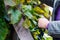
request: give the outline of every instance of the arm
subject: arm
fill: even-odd
[[[39,28],[43,28],[46,29],[47,27],[48,33],[48,34],[52,36],[52,37],[59,38],[60,38],[60,21],[53,21],[49,22],[46,18],[41,18],[38,20],[38,24]]]
[[[60,21],[53,21],[49,23],[47,27],[48,27],[48,31],[49,35],[50,35],[56,38],[60,38]],[[55,12],[54,11],[55,19],[56,20],[60,20],[60,5],[59,7],[60,3],[60,0],[56,1],[55,0],[54,6],[55,4],[54,8]],[[56,12],[56,10],[57,10],[57,11]]]
[[[52,21],[54,22],[50,22],[48,25],[48,34],[56,38],[60,38],[60,21]]]

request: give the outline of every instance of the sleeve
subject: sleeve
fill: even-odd
[[[49,23],[48,26],[48,34],[52,36],[52,37],[59,38],[60,38],[60,21],[53,21]]]

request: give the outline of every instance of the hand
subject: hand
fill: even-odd
[[[47,26],[49,22],[46,18],[39,18],[38,20],[38,24],[39,28],[44,28],[44,30]]]

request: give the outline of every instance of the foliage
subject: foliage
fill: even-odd
[[[9,10],[8,14],[10,14],[11,25],[12,24],[14,24],[19,22],[22,16],[20,11],[19,10],[15,10],[11,9],[12,10]]]
[[[43,38],[43,34],[44,34],[44,29],[40,29],[38,28],[38,18],[45,17],[46,18],[49,19],[51,15],[50,15],[50,12],[49,9],[48,9],[49,7],[47,5],[43,4],[39,0],[12,0],[13,2],[17,4],[13,6],[9,5],[11,8],[10,9],[8,9],[8,15],[9,15],[10,21],[11,24],[15,24],[19,22],[22,16],[23,17],[25,21],[23,22],[23,24],[22,24],[26,29],[29,29],[34,39],[34,40],[41,40]],[[12,7],[16,7],[16,8],[12,8]],[[18,7],[17,6],[18,6]]]
[[[7,23],[5,21],[4,16],[6,12],[5,13],[5,9],[4,0],[0,0],[0,40],[5,40],[6,37],[9,31],[8,28],[9,27]]]

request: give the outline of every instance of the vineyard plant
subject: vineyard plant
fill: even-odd
[[[1,0],[0,5],[1,5],[0,14],[0,38],[1,40],[5,40],[6,37],[8,33],[9,29],[9,25],[8,24],[13,24],[11,25],[18,24],[22,17],[24,20],[24,21],[22,25],[25,29],[29,29],[29,30],[31,34],[34,39],[35,40],[52,40],[52,38],[51,37],[47,38],[49,37],[45,38],[43,37],[46,32],[47,32],[47,30],[39,28],[38,25],[38,19],[44,17],[48,19],[49,21],[52,14],[50,10],[49,11],[49,6],[43,3],[39,0]],[[9,23],[7,24],[5,20],[5,18],[8,22],[9,20]],[[4,6],[4,4],[5,4],[5,5]],[[6,5],[7,4],[9,5]],[[47,33],[47,35],[48,35],[48,34]]]

